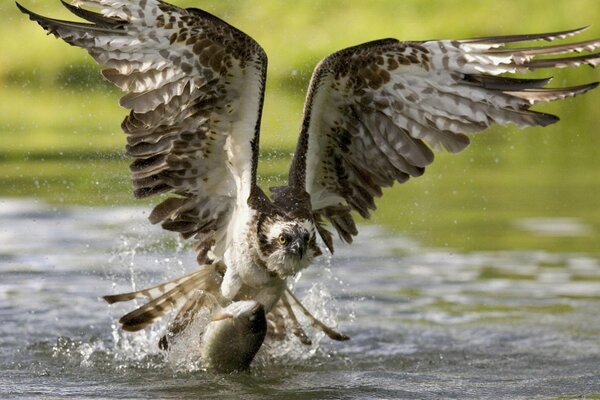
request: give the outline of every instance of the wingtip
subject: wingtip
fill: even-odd
[[[109,304],[113,304],[117,302],[118,300],[118,296],[114,295],[104,295],[106,296],[102,296],[100,299],[104,300],[105,302]]]
[[[592,24],[591,24],[578,28],[577,32],[582,32],[592,27]]]
[[[573,96],[581,95],[591,91],[597,88],[600,84],[600,82],[591,82],[591,83],[579,86],[574,93]]]
[[[560,121],[560,117],[555,115],[549,114],[545,114],[545,118],[541,119],[539,125],[543,127],[545,127],[559,122]]]
[[[75,13],[79,8],[63,0],[60,0],[61,3],[65,8],[73,13]]]
[[[44,26],[43,23],[48,19],[26,8],[19,3],[15,2],[16,5],[21,12],[29,16],[29,19],[39,24],[47,30]],[[52,32],[48,31],[48,35]]]
[[[32,12],[27,9],[18,2],[15,2],[16,5],[19,10],[23,13],[31,16]]]
[[[71,4],[65,0],[61,0],[62,5],[69,11],[73,14],[80,18],[84,20],[92,23],[98,27],[105,28],[113,29],[118,28],[120,24],[125,23],[117,18],[106,17],[99,13],[87,10],[78,6]]]
[[[483,37],[460,40],[464,43],[486,43],[503,44],[536,41],[552,41],[560,39],[561,40],[577,35],[588,29],[591,25],[585,26],[573,29],[560,31],[541,33],[507,35]]]
[[[74,5],[64,0],[60,0],[60,1],[63,6],[64,7],[72,13],[76,15],[78,15],[79,11],[80,12],[84,10],[79,6]]]
[[[548,38],[543,39],[547,41],[552,41],[558,39],[564,39],[578,35],[585,31],[591,27],[591,23],[590,25],[588,25],[572,29],[571,29],[560,31],[549,33],[546,35],[551,35],[554,37]],[[539,35],[543,35],[543,32],[542,34]]]
[[[600,84],[600,82],[593,82],[585,84],[568,88],[565,89],[571,89],[571,97],[581,95],[593,90],[597,88]]]
[[[592,24],[573,29],[555,32],[553,33],[556,37],[561,39],[577,35],[590,28]]]

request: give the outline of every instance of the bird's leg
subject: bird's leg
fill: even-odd
[[[282,296],[281,299],[282,303],[286,309],[288,313],[289,317],[292,322],[292,333],[299,338],[302,343],[306,345],[311,345],[312,342],[303,329],[298,321],[288,300],[286,296]]]
[[[286,336],[285,329],[285,322],[282,314],[278,308],[273,308],[268,314],[268,335],[276,340],[280,341],[284,340]]]
[[[340,333],[329,327],[312,315],[309,310],[304,307],[297,297],[293,294],[289,288],[286,288],[287,293],[294,301],[302,311],[306,317],[310,320],[312,325],[322,331],[330,338],[337,341],[345,341],[350,339],[350,337],[344,334]]]

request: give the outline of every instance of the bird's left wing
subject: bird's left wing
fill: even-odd
[[[600,53],[557,58],[556,55],[594,50],[600,47],[600,40],[543,47],[506,48],[507,44],[526,41],[562,39],[579,33],[582,29],[555,33],[496,37],[452,41],[400,42],[394,39],[385,39],[342,50],[327,57],[315,69],[308,92],[300,136],[289,174],[289,184],[305,190],[310,194],[313,211],[321,236],[332,251],[331,237],[321,224],[325,218],[333,225],[343,240],[350,243],[357,230],[350,212],[354,210],[366,219],[375,208],[374,198],[382,195],[382,188],[421,175],[434,158],[432,150],[442,148],[454,153],[462,150],[470,143],[467,135],[482,131],[493,123],[505,124],[513,123],[520,127],[551,124],[558,121],[558,117],[529,110],[532,105],[561,99],[583,93],[595,87],[597,83],[565,88],[544,88],[550,79],[521,79],[497,76],[501,74],[520,72],[540,68],[560,68],[586,64],[594,66],[600,62]]]
[[[259,131],[266,75],[267,59],[263,49],[250,37],[216,17],[198,9],[182,9],[157,0],[85,0],[74,3],[99,9],[99,13],[62,2],[71,12],[91,23],[63,21],[40,16],[18,5],[20,9],[49,32],[71,44],[86,49],[95,60],[106,67],[103,71],[104,77],[126,92],[119,103],[132,111],[121,125],[127,136],[127,153],[136,159],[131,166],[135,197],[142,198],[165,192],[176,194],[155,207],[150,217],[151,222],[160,223],[166,229],[179,232],[185,237],[195,237],[200,262],[205,261],[206,252],[212,243],[222,241],[235,201],[245,202],[256,187]]]

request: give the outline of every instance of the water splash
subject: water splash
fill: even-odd
[[[326,350],[328,346],[323,345],[323,340],[330,340],[322,331],[312,327],[309,319],[297,307],[292,306],[300,324],[305,330],[311,341],[310,345],[304,344],[288,330],[288,334],[282,341],[268,336],[257,356],[256,364],[263,367],[275,364],[301,364],[308,360],[331,357],[331,350]],[[322,265],[318,265],[311,267],[318,270],[317,279],[307,279],[307,281],[318,280],[305,290],[301,290],[303,281],[296,279],[293,283],[301,288],[293,291],[300,294],[299,298],[303,305],[318,319],[332,328],[337,329],[339,320],[343,317],[348,317],[352,320],[353,311],[349,311],[348,307],[353,307],[347,304],[343,306],[332,293],[342,293],[346,290],[344,283],[331,272],[331,257],[326,257]]]
[[[311,311],[330,324],[341,321],[341,332],[352,334],[351,342],[333,343],[297,313],[314,344],[308,348],[291,335],[283,342],[266,342],[249,373],[225,377],[204,372],[200,361],[190,349],[199,347],[204,321],[192,328],[166,353],[156,345],[170,317],[139,333],[123,333],[115,323],[119,316],[137,306],[134,302],[109,307],[97,298],[103,293],[128,291],[180,275],[186,266],[195,268],[193,253],[164,234],[155,233],[146,223],[144,214],[133,208],[87,209],[63,209],[59,220],[52,208],[36,203],[7,202],[0,212],[2,227],[0,334],[0,391],[8,397],[30,396],[63,397],[122,397],[193,397],[201,393],[250,394],[250,398],[274,396],[342,397],[351,391],[360,395],[387,398],[408,392],[409,397],[461,397],[480,398],[492,392],[502,397],[558,397],[563,394],[599,392],[600,328],[597,312],[600,301],[600,260],[595,252],[574,254],[533,250],[459,253],[420,247],[403,237],[375,227],[361,227],[361,234],[352,247],[339,245],[334,260],[322,258],[294,281],[294,291]],[[472,389],[464,396],[466,384]]]
[[[51,349],[52,358],[63,360],[71,364],[75,364],[85,368],[89,368],[95,366],[99,359],[103,358],[110,353],[102,340],[97,338],[87,342],[76,340],[66,337],[59,337]]]
[[[109,259],[106,275],[111,282],[114,291],[134,291],[140,288],[168,280],[187,272],[183,266],[187,258],[195,268],[195,262],[190,256],[189,246],[181,240],[167,242],[167,246],[161,245],[160,238],[166,236],[139,235],[146,230],[133,230],[120,236],[118,244]],[[176,372],[191,372],[203,369],[200,351],[202,344],[202,334],[209,319],[208,314],[198,315],[192,324],[170,342],[168,351],[161,351],[158,347],[158,342],[172,316],[167,315],[151,327],[136,333],[123,332],[116,324],[112,325],[112,346],[111,350],[116,361],[120,363],[127,362],[136,363],[145,362],[149,357]],[[314,276],[304,280],[301,273],[290,284],[301,287],[302,300],[315,316],[331,326],[335,326],[339,315],[349,315],[346,310],[342,312],[338,303],[328,288],[338,291],[345,291],[344,284],[331,272],[331,255],[322,258],[321,265],[310,267],[316,271],[310,274],[318,276],[319,283],[306,289],[304,281],[315,281]],[[267,339],[254,364],[269,364],[281,362],[302,361],[325,353],[321,350],[321,343],[325,335],[320,331],[312,329],[308,320],[300,311],[295,310],[300,322],[306,328],[312,340],[312,345],[307,348],[295,337],[288,337],[284,342]],[[140,306],[143,302],[133,301],[125,304],[128,311]],[[127,271],[126,275],[117,271]],[[124,280],[128,284],[123,288]]]
[[[171,369],[177,372],[191,372],[203,369],[203,361],[201,358],[201,353],[203,333],[207,325],[210,321],[210,316],[208,310],[204,310],[195,316],[194,319],[186,329],[182,332],[169,340],[169,347],[165,354],[165,362]]]

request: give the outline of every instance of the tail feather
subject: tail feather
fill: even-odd
[[[204,266],[198,270],[186,275],[150,288],[146,288],[141,290],[127,293],[112,295],[107,295],[102,297],[107,303],[112,304],[118,302],[130,301],[136,298],[140,298],[145,297],[152,300],[158,297],[189,280],[198,277],[207,280],[211,279],[213,271],[210,270],[209,266]]]
[[[151,301],[129,313],[123,316],[119,320],[123,329],[127,331],[137,331],[143,329],[151,324],[156,320],[172,310],[179,308],[184,305],[187,300],[193,296],[193,292],[198,289],[192,282],[188,281],[176,287],[157,298]]]
[[[157,286],[139,291],[116,295],[104,296],[104,299],[110,304],[123,301],[128,301],[136,298],[147,297],[150,301],[138,308],[120,318],[119,322],[122,324],[122,328],[127,331],[138,331],[148,326],[158,319],[172,310],[178,309],[185,306],[188,301],[193,300],[198,291],[218,293],[222,279],[222,275],[217,270],[217,265],[203,265],[199,270],[185,276]]]
[[[218,301],[216,299],[210,292],[203,291],[195,296],[191,296],[180,309],[174,319],[170,322],[166,332],[159,341],[159,347],[163,350],[167,350],[169,347],[169,341],[187,328],[194,319],[194,318],[202,309],[206,308],[212,311],[218,305]]]

